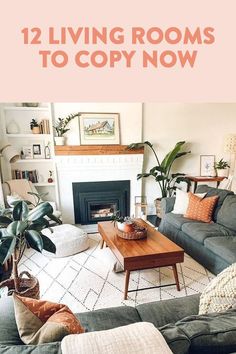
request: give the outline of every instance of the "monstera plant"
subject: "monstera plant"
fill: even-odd
[[[49,227],[49,219],[53,218],[54,222],[56,217],[52,216],[53,210],[52,206],[47,202],[41,202],[30,211],[27,202],[23,201],[17,201],[13,209],[2,209],[0,215],[0,264],[4,264],[12,255],[13,266],[12,264],[12,274],[11,279],[14,283],[14,288],[19,294],[21,285],[20,286],[21,279],[18,273],[18,264],[23,254],[26,247],[30,247],[41,253],[43,249],[50,252],[54,253],[56,252],[56,248],[53,242],[46,236],[42,234],[42,229]]]
[[[161,162],[153,146],[149,141],[146,141],[142,143],[134,143],[128,146],[129,149],[138,149],[147,146],[151,150],[154,155],[156,163],[154,167],[151,168],[149,172],[143,173],[138,174],[137,179],[144,178],[152,176],[158,184],[160,188],[161,193],[161,197],[169,197],[173,195],[176,188],[176,184],[183,182],[190,184],[189,179],[182,173],[172,173],[171,171],[173,163],[179,158],[184,156],[190,153],[190,151],[182,151],[185,141],[177,142],[173,149],[166,155]]]

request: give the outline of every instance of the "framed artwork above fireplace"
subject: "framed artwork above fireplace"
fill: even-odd
[[[116,145],[120,144],[120,124],[119,113],[79,113],[80,137],[80,141],[81,145]]]

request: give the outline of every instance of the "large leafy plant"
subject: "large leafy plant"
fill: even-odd
[[[36,207],[31,210],[29,210],[28,204],[24,201],[20,201],[15,204],[14,209],[5,209],[1,210],[0,217],[0,264],[4,264],[13,255],[13,266],[12,275],[14,282],[16,291],[18,287],[18,264],[24,252],[26,246],[33,248],[37,251],[42,252],[43,249],[52,253],[56,253],[56,247],[52,241],[47,236],[43,235],[41,231],[45,228],[49,227],[49,222],[48,218],[55,220],[55,218],[52,214],[53,210],[52,206],[47,202],[41,202]]]
[[[175,160],[186,155],[190,153],[190,151],[183,151],[182,148],[186,141],[181,141],[176,143],[175,147],[166,155],[162,161],[159,160],[157,153],[152,144],[148,141],[141,143],[133,143],[128,146],[129,149],[139,149],[146,146],[151,150],[154,155],[156,161],[156,165],[150,169],[150,171],[146,173],[141,173],[137,175],[137,179],[149,177],[153,177],[158,184],[160,188],[161,193],[161,197],[169,197],[173,195],[176,188],[176,184],[181,183],[179,182],[184,182],[190,185],[190,181],[185,174],[181,173],[171,173],[172,166]]]

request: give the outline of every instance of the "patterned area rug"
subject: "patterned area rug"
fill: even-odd
[[[31,249],[27,249],[21,261],[20,267],[20,271],[27,270],[39,278],[41,298],[66,304],[75,312],[82,312],[101,308],[125,305],[134,306],[143,303],[185,296],[201,292],[214,276],[207,270],[186,254],[184,263],[177,265],[178,272],[181,291],[177,291],[175,286],[128,293],[128,300],[123,300],[124,283],[125,273],[114,273],[111,268],[110,263],[105,260],[107,254],[107,250],[101,250],[99,245],[101,238],[99,234],[90,234],[90,248],[86,251],[69,257],[61,258],[49,258]],[[174,282],[172,268],[168,267],[154,269],[131,272],[129,289],[133,289],[149,287],[166,284]]]

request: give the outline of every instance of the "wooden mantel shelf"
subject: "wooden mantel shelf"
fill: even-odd
[[[128,149],[128,145],[85,145],[81,146],[55,146],[55,155],[109,155],[130,154],[144,154],[144,148],[142,148],[134,150],[130,150]]]

